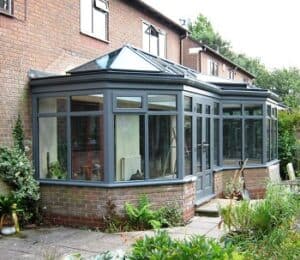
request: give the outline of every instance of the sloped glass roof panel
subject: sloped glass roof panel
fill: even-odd
[[[118,56],[112,63],[110,67],[111,69],[126,70],[144,71],[148,71],[159,72],[160,70],[148,61],[136,53],[131,49],[127,48],[129,47],[123,47],[121,51]]]
[[[146,59],[132,48],[126,46],[106,55],[100,57],[96,59],[84,64],[69,71],[71,73],[84,72],[102,70],[109,70],[107,69],[116,70],[122,70],[129,71],[127,70],[138,71],[161,72],[163,71],[151,62]]]

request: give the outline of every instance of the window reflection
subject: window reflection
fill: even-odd
[[[241,104],[223,104],[223,114],[224,116],[241,115]]]
[[[71,99],[71,110],[72,112],[83,111],[96,111],[103,110],[103,95],[98,94],[100,95],[95,94],[97,95],[76,96],[72,96]]]
[[[176,116],[164,115],[150,115],[149,118],[149,170],[150,178],[154,179],[159,178],[176,178],[177,172],[177,143]]]
[[[71,119],[71,138],[72,143],[71,147],[72,163],[72,179],[78,180],[97,181],[102,181],[104,177],[104,162],[103,139],[103,116],[72,116]]]
[[[39,168],[40,178],[55,179],[67,179],[67,146],[66,123],[67,125],[66,117],[45,117],[43,118],[39,118]]]
[[[248,163],[261,163],[262,161],[262,120],[260,119],[246,119],[245,122],[245,158],[248,158]]]
[[[148,95],[148,106],[149,110],[154,111],[165,111],[163,110],[169,111],[176,110],[177,108],[176,96],[174,95]]]
[[[115,181],[143,180],[144,178],[144,116],[138,115],[133,115],[124,114],[120,115],[116,115],[115,118]]]
[[[132,96],[128,97],[124,96],[120,96],[116,97],[117,104],[117,108],[142,108],[142,97],[136,97]]]
[[[38,101],[38,112],[41,113],[47,113],[66,112],[67,110],[67,101],[66,97],[49,97],[45,98],[39,98]]]
[[[245,115],[253,116],[257,116],[262,115],[263,108],[262,105],[256,104],[245,104],[244,107]]]
[[[223,161],[224,165],[238,165],[238,163],[242,158],[242,120],[238,119],[224,119],[223,122]]]

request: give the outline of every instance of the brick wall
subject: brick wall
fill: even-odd
[[[79,14],[79,0],[69,0],[63,1],[57,0],[47,1],[43,0],[39,1],[14,0],[14,17],[10,17],[0,14],[0,85],[1,92],[0,101],[0,145],[11,145],[11,130],[19,112],[23,119],[27,138],[31,138],[31,108],[27,74],[30,68],[49,72],[62,73],[69,69],[122,46],[126,43],[142,48],[142,19],[149,22],[167,32],[167,58],[179,63],[180,55],[180,36],[174,29],[161,23],[158,19],[120,0],[110,0],[109,29],[109,43],[98,40],[80,33]]]
[[[41,185],[41,203],[44,215],[46,220],[52,223],[57,224],[76,226],[82,226],[101,227],[102,223],[102,217],[106,211],[106,204],[109,200],[116,205],[116,211],[121,214],[125,212],[123,211],[125,202],[137,203],[139,197],[143,194],[147,195],[154,208],[158,208],[169,204],[177,206],[184,211],[182,216],[184,221],[191,219],[194,215],[195,187],[195,182],[190,182],[183,184],[137,187],[115,188],[83,187],[57,186],[53,185]]]
[[[267,183],[270,181],[270,176],[278,171],[279,167],[279,164],[276,164],[265,168],[245,169],[244,173],[246,189],[249,191],[250,197],[254,199],[257,198],[263,198],[265,193]],[[214,178],[214,191],[217,196],[222,196],[222,193],[226,187],[226,183],[234,176],[235,170],[226,170],[228,171],[223,171],[215,173]]]

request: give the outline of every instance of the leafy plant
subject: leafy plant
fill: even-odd
[[[65,179],[67,174],[66,170],[64,170],[60,163],[61,162],[56,161],[55,162],[51,162],[49,167],[49,171],[47,176],[48,178],[57,179]]]
[[[131,226],[136,226],[136,228],[140,230],[147,229],[151,228],[156,229],[160,228],[163,224],[167,224],[167,220],[161,215],[159,211],[155,211],[150,209],[151,205],[146,195],[144,195],[140,197],[138,202],[138,206],[136,207],[130,203],[125,203],[125,213]]]
[[[31,164],[24,152],[16,148],[8,149],[10,148],[0,148],[0,177],[12,187],[14,196],[23,210],[21,217],[21,221],[25,222],[31,219],[36,211],[36,203],[39,198],[39,186],[33,175],[33,169]]]
[[[16,148],[23,152],[25,151],[24,140],[24,134],[22,122],[20,115],[21,114],[19,114],[15,125],[13,129],[13,133],[14,145]]]
[[[244,259],[242,255],[236,252],[233,247],[229,246],[223,247],[217,242],[211,239],[207,239],[202,236],[195,236],[190,239],[181,241],[179,240],[174,240],[170,238],[166,231],[158,231],[154,237],[145,236],[145,238],[137,240],[133,247],[132,252],[129,256],[129,259],[136,260],[149,259],[153,260],[176,259]]]
[[[7,218],[11,218],[13,217],[13,213],[21,213],[22,211],[23,210],[18,207],[18,202],[13,194],[8,194],[10,195],[4,195],[0,196],[0,229],[2,228],[4,223]],[[17,229],[20,229],[18,228],[20,227],[16,226]],[[18,223],[14,223],[17,225],[18,225]]]

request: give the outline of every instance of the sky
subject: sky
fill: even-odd
[[[258,58],[270,69],[286,67],[296,67],[300,69],[300,0],[184,0],[143,0],[177,22],[179,18],[189,18],[193,21],[200,13],[207,17],[212,24],[214,29],[221,35],[223,39],[231,42],[234,51],[240,53],[244,53],[248,56]]]

